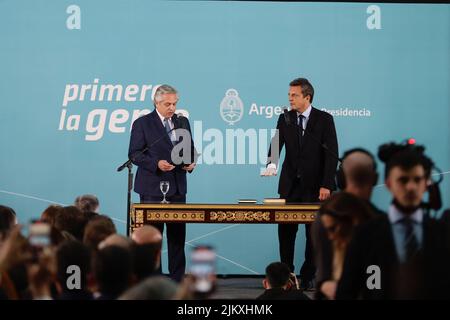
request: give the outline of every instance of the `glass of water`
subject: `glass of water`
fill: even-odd
[[[160,184],[160,189],[163,194],[163,201],[162,199],[161,203],[169,203],[166,199],[166,194],[168,193],[169,189],[170,186],[169,181],[161,181]]]

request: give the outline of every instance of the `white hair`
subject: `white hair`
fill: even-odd
[[[165,84],[161,85],[158,85],[153,88],[152,93],[152,99],[154,103],[158,102],[162,100],[162,95],[167,94],[176,94],[178,93],[176,89],[169,85]]]

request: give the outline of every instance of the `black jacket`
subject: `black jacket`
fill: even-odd
[[[346,254],[342,276],[338,284],[336,295],[336,299],[354,299],[358,298],[369,299],[450,299],[450,267],[449,262],[450,254],[446,248],[444,238],[445,228],[443,223],[425,215],[422,225],[423,229],[423,237],[422,248],[414,268],[415,273],[405,281],[405,270],[398,261],[391,225],[387,215],[380,215],[379,217],[357,227]],[[367,268],[372,265],[379,266],[381,273],[381,289],[368,289],[367,280],[371,273],[367,273]]]
[[[280,115],[277,125],[278,130],[272,141],[271,147],[278,138],[279,147],[278,154],[273,154],[269,149],[268,163],[274,163],[278,165],[279,155],[284,145],[286,149],[285,159],[283,163],[280,176],[278,192],[282,198],[287,198],[296,179],[299,178],[307,193],[319,196],[319,191],[320,187],[324,187],[330,190],[335,190],[335,175],[338,158],[338,145],[333,117],[329,114],[312,107],[312,108],[302,140],[302,145],[300,146],[299,139],[300,129],[297,123],[297,114],[295,110],[292,110],[287,113],[288,117],[283,114]],[[317,201],[317,199],[312,199],[309,201]]]

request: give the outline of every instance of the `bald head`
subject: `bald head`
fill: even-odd
[[[343,168],[346,180],[348,186],[362,188],[366,187],[373,186],[374,182],[374,179],[376,179],[375,164],[373,160],[367,153],[359,151],[355,151],[350,154],[344,159],[343,164]]]
[[[134,243],[133,247],[134,249],[134,272],[137,279],[141,280],[155,273],[155,272],[160,266],[161,258],[162,236],[161,232],[157,228],[147,225],[142,227],[135,229],[131,237]]]
[[[109,246],[116,246],[121,247],[125,249],[129,249],[131,245],[131,241],[129,238],[122,236],[118,234],[112,234],[105,239],[101,242],[99,244],[97,249],[101,250]]]
[[[147,225],[136,229],[132,234],[132,239],[136,244],[140,245],[147,244],[162,243],[162,235],[160,231],[156,228],[152,226]]]

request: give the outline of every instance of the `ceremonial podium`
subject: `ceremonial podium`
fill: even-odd
[[[130,213],[130,234],[137,228],[147,224],[156,223],[231,223],[236,224],[247,223],[256,224],[260,223],[265,224],[291,223],[304,224],[314,222],[320,204],[213,204],[172,204],[150,203],[136,203],[132,205]]]

